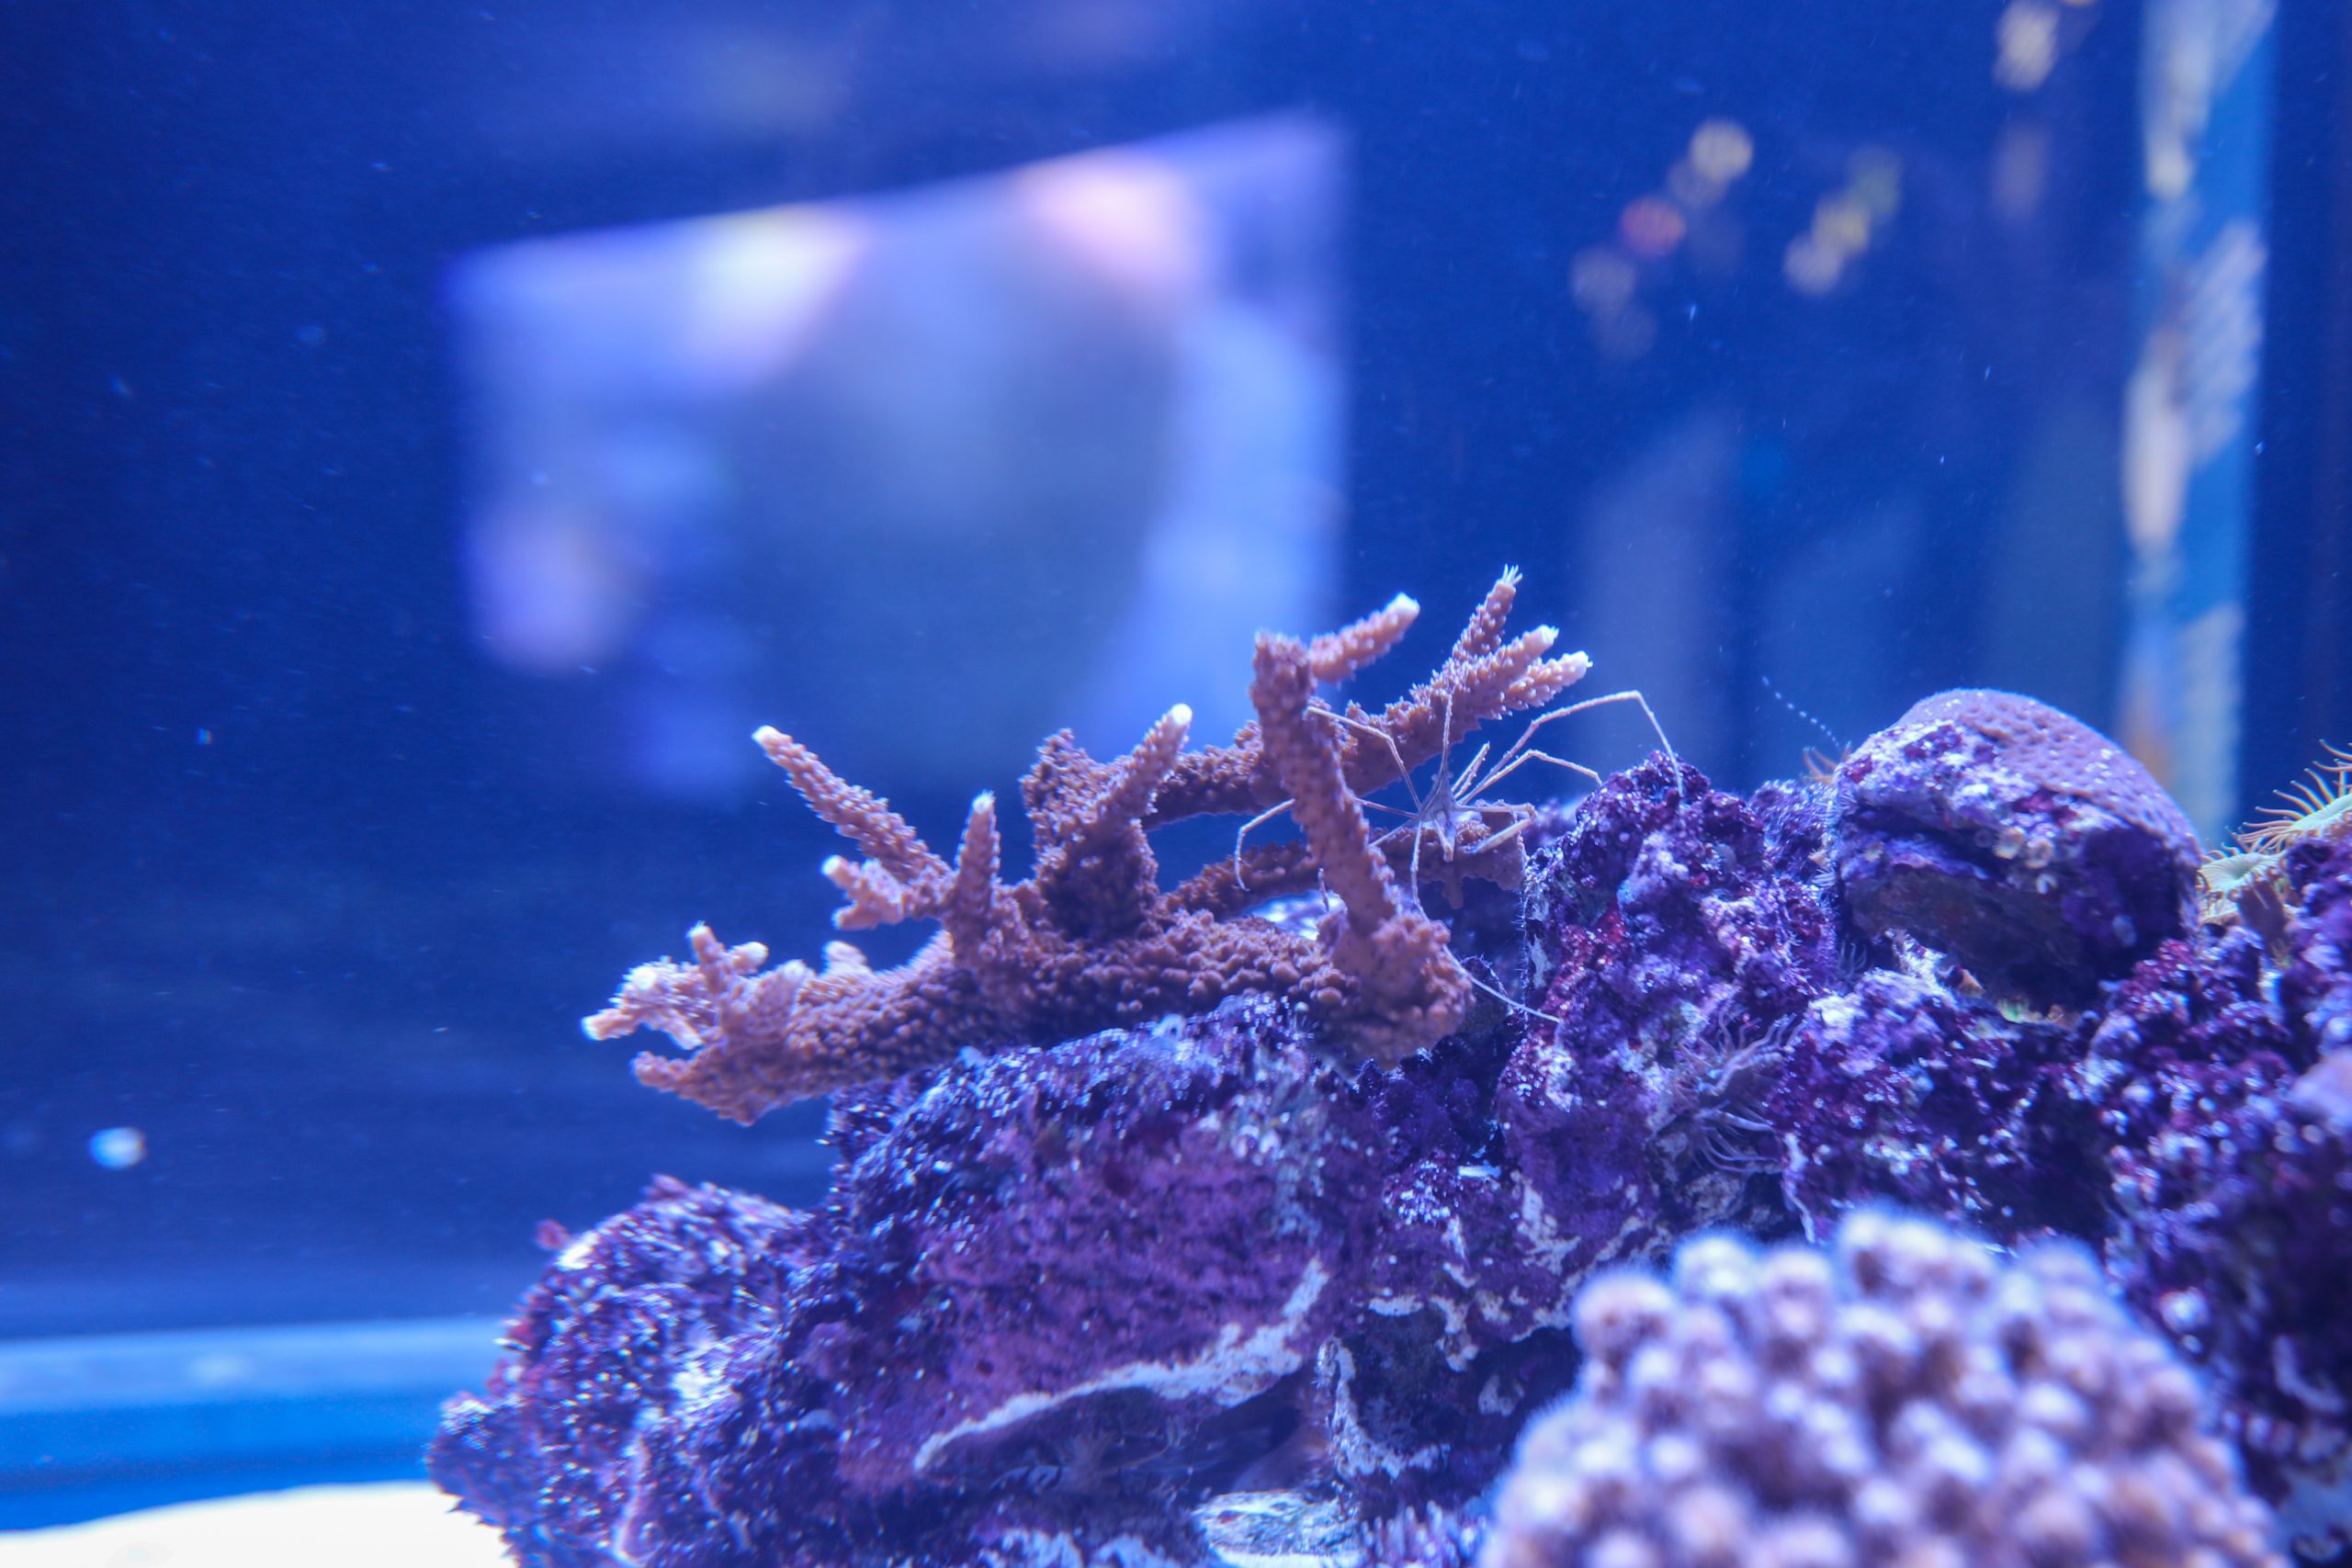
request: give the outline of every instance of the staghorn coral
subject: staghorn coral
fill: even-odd
[[[1360,797],[1371,795],[1440,755],[1449,742],[1463,740],[1487,721],[1542,706],[1580,681],[1591,665],[1582,651],[1553,656],[1558,628],[1542,625],[1508,640],[1501,636],[1516,597],[1519,573],[1508,569],[1494,584],[1433,674],[1374,716],[1354,703],[1335,712],[1334,745],[1347,786]],[[1245,725],[1230,743],[1179,757],[1156,798],[1147,827],[1204,814],[1256,814],[1281,804],[1284,791],[1260,748],[1257,724]],[[1309,663],[1318,682],[1339,682],[1391,648],[1418,614],[1417,603],[1400,594],[1387,607],[1344,631],[1308,644]]]
[[[2267,1510],[2242,1489],[2229,1450],[2209,1433],[2195,1380],[2114,1304],[2090,1255],[2069,1245],[2034,1247],[2012,1263],[1935,1224],[1864,1210],[1841,1224],[1829,1253],[1789,1246],[1769,1252],[1720,1234],[1684,1244],[1670,1281],[1630,1272],[1594,1280],[1577,1299],[1576,1330],[1587,1358],[1573,1395],[1531,1426],[1501,1488],[1483,1568],[1861,1568],[1867,1564],[2048,1568],[2112,1562],[2171,1568],[2275,1563]]]
[[[1321,733],[1312,707],[1315,671],[1307,648],[1289,638],[1261,635],[1257,644],[1251,699],[1260,716],[1261,751],[1293,799],[1292,809],[1325,885],[1341,907],[1322,928],[1321,941],[1334,968],[1357,982],[1352,989],[1317,988],[1308,995],[1368,1055],[1392,1066],[1413,1049],[1450,1034],[1461,1022],[1469,988],[1467,977],[1448,949],[1448,929],[1401,901],[1386,861],[1374,843],[1361,808],[1342,775],[1341,761]]]
[[[1301,998],[1340,1041],[1385,1064],[1444,1036],[1460,1022],[1470,984],[1448,949],[1448,932],[1396,887],[1390,861],[1418,862],[1418,841],[1374,843],[1357,796],[1396,780],[1481,721],[1545,704],[1586,673],[1585,655],[1550,656],[1557,630],[1544,626],[1503,640],[1517,575],[1507,570],[1486,597],[1436,673],[1375,717],[1354,706],[1337,715],[1314,694],[1393,648],[1419,613],[1409,597],[1312,643],[1261,635],[1251,694],[1259,716],[1230,746],[1184,753],[1191,710],[1172,708],[1124,760],[1102,764],[1064,733],[1047,739],[1022,788],[1035,841],[1035,875],[1011,887],[997,879],[1000,845],[993,796],[977,797],[952,867],[880,798],[835,776],[805,744],[768,728],[755,737],[814,810],[865,853],[859,863],[835,856],[823,869],[848,900],[835,919],[845,930],[929,919],[944,929],[907,964],[876,972],[846,942],[832,945],[821,974],[795,960],[770,969],[763,943],[728,947],[702,925],[689,932],[693,962],[642,964],[585,1030],[599,1040],[655,1027],[689,1050],[683,1059],[640,1054],[638,1077],[746,1122],[781,1103],[897,1075],[970,1050],[1058,1041],[1162,1014],[1199,1014],[1238,994]],[[1254,811],[1281,803],[1299,819],[1305,844],[1270,846],[1164,892],[1146,828],[1199,813]],[[1315,939],[1237,913],[1250,903],[1313,886],[1317,875],[1342,907]],[[1481,862],[1484,824],[1444,848],[1447,867],[1516,882],[1521,865],[1516,833]]]

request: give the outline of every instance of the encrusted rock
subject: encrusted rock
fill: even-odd
[[[2121,1289],[2213,1382],[2227,1430],[2239,1441],[2253,1483],[2274,1503],[2297,1550],[2316,1560],[2352,1551],[2352,1046],[2335,1046],[2334,1022],[2348,983],[2338,945],[2352,896],[2352,849],[2292,857],[2296,916],[2285,931],[2290,962],[2271,986],[2263,939],[2240,928],[2199,947],[2167,942],[2093,1019],[2086,1081],[2103,1121],[2112,1174],[2112,1219],[2106,1247],[2109,1270]]]
[[[1930,696],[1868,741],[1837,770],[1831,829],[1837,872],[1853,924],[1867,934],[1904,931],[1965,964],[1983,985],[2036,1001],[2079,1005],[2166,939],[2191,930],[2199,851],[2195,833],[2177,805],[2139,762],[2082,722],[2026,696],[1970,688]]]
[[[1842,1213],[1858,1204],[1894,1201],[2009,1240],[2052,1231],[2096,1236],[2102,1223],[2106,1177],[2094,1120],[2074,1088],[2081,1045],[2066,1027],[2043,1021],[2011,1019],[1978,999],[1957,996],[1928,974],[1875,969],[1855,977],[1851,989],[1815,1000],[1781,1044],[1755,1118],[1771,1130],[1771,1145],[1782,1157],[1782,1192],[1811,1235],[1826,1236]]]
[[[1459,1031],[1394,1065],[1340,1059],[1295,998],[1248,1000],[1052,1045],[972,1053],[835,1097],[833,1186],[813,1213],[663,1180],[639,1207],[559,1247],[483,1393],[452,1401],[432,1461],[441,1483],[504,1530],[521,1568],[931,1568],[1097,1562],[1176,1568],[1269,1556],[1329,1568],[1458,1568],[1480,1540],[1489,1492],[1529,1420],[1580,1375],[1570,1325],[1605,1339],[1628,1321],[1594,1275],[1668,1254],[1700,1228],[1823,1235],[1889,1201],[2029,1248],[2052,1230],[2103,1246],[2110,1281],[2209,1378],[2221,1426],[2295,1539],[2316,1551],[2346,1541],[2352,1365],[2352,848],[2308,841],[2282,851],[2276,925],[2153,939],[2178,911],[2177,816],[2082,761],[2106,743],[2058,723],[2000,726],[1978,715],[1917,721],[1849,761],[1837,788],[1770,784],[1742,799],[1661,755],[1527,826],[1524,900],[1477,888],[1447,941],[1476,990]],[[2076,1260],[2027,1268],[2018,1290],[2104,1345],[2057,1440],[2073,1477],[2162,1475],[2205,1522],[2247,1523],[2207,1444],[2095,1436],[2178,1429],[2179,1369],[2129,1345]],[[1714,1539],[1763,1562],[1849,1562],[1913,1493],[1861,1482],[1850,1517],[1716,1491],[1676,1510],[1684,1560]],[[1989,1265],[1973,1244],[1869,1217],[1832,1304],[1886,1325],[1923,1301],[1964,1327]],[[1781,1377],[1772,1334],[1726,1303],[1804,1264],[1717,1245],[1685,1263],[1679,1312],[1738,1353],[1709,1362]],[[1709,1437],[1752,1489],[1782,1460],[1833,1461],[1846,1383],[1833,1379],[1821,1433],[1744,1404]],[[1996,1505],[1962,1486],[1978,1538],[2056,1563],[2075,1550],[2085,1495],[2044,1486]],[[1969,1450],[1871,1426],[1882,1482],[1935,1452],[2039,1460],[1999,1363]],[[1310,894],[1262,923],[1306,943],[1328,910]],[[1640,1533],[1593,1540],[1594,1562],[1648,1562]],[[2123,1553],[2116,1562],[2245,1562],[2240,1533],[2211,1559]],[[2129,943],[2091,940],[2143,894]],[[1978,830],[2046,825],[2045,852]],[[1685,1415],[1718,1394],[1691,1362]],[[1952,1355],[1981,1368],[1986,1341],[1962,1332]],[[1529,1509],[1568,1472],[1543,1459]],[[1957,1412],[1961,1390],[1904,1406]]]
[[[1775,1224],[1780,1211],[1768,1157],[1739,1123],[1751,1086],[1736,1066],[1747,1045],[1801,1010],[1835,978],[1834,923],[1815,886],[1788,873],[1809,864],[1820,830],[1819,805],[1774,795],[1766,813],[1712,787],[1696,770],[1659,756],[1607,782],[1530,863],[1529,998],[1491,1041],[1456,1041],[1371,1084],[1393,1147],[1361,1320],[1325,1350],[1316,1375],[1332,1466],[1376,1517],[1400,1506],[1458,1503],[1486,1486],[1527,1412],[1558,1389],[1572,1365],[1560,1334],[1577,1284],[1598,1268],[1663,1254],[1679,1237],[1707,1224]]]
[[[843,1166],[825,1208],[804,1216],[728,1193],[668,1186],[568,1248],[530,1299],[489,1389],[454,1403],[434,1456],[435,1477],[506,1536],[524,1565],[621,1561],[662,1568],[729,1564],[1087,1557],[1116,1540],[1164,1562],[1205,1560],[1185,1510],[1297,1423],[1288,1391],[1349,1305],[1379,1189],[1380,1136],[1367,1104],[1310,1052],[1293,1012],[1261,1002],[1165,1027],[980,1059],[933,1079],[905,1079],[841,1108]]]

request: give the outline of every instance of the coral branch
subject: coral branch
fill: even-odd
[[[1185,753],[1192,710],[1175,705],[1118,761],[1098,761],[1066,733],[1047,738],[1022,788],[1035,839],[1035,874],[1015,886],[998,882],[1001,845],[993,796],[975,801],[952,869],[882,797],[839,778],[804,745],[770,728],[754,737],[818,813],[865,854],[828,860],[823,871],[846,897],[835,921],[846,930],[933,919],[944,931],[905,965],[876,972],[854,948],[836,946],[820,976],[796,963],[767,972],[763,947],[728,948],[697,926],[692,963],[643,965],[586,1028],[599,1039],[650,1026],[673,1035],[688,1057],[640,1056],[638,1077],[747,1122],[781,1102],[906,1073],[968,1050],[1053,1042],[1165,1013],[1198,1013],[1245,992],[1302,1000],[1333,1039],[1387,1064],[1443,1036],[1462,1019],[1469,980],[1449,950],[1447,931],[1399,894],[1390,860],[1409,864],[1416,836],[1374,838],[1356,798],[1437,753],[1476,723],[1549,697],[1584,673],[1582,658],[1546,659],[1556,634],[1548,626],[1502,640],[1517,576],[1504,573],[1430,680],[1379,716],[1335,715],[1315,698],[1317,684],[1351,675],[1395,646],[1419,613],[1408,596],[1313,642],[1263,637],[1253,694],[1261,717],[1227,747]],[[1289,795],[1306,842],[1266,846],[1163,891],[1146,829],[1181,817],[1272,806]],[[1343,906],[1314,938],[1243,913],[1253,901],[1311,887],[1319,879]],[[1502,832],[1514,812],[1481,802],[1467,848],[1494,833],[1513,853],[1448,859],[1448,872],[1516,881],[1521,857]]]
[[[1538,627],[1505,644],[1500,630],[1515,598],[1518,573],[1507,570],[1468,621],[1445,660],[1424,682],[1375,716],[1351,705],[1337,740],[1342,777],[1359,797],[1396,783],[1405,772],[1419,767],[1487,721],[1546,705],[1587,673],[1590,660],[1581,652],[1545,658],[1558,635],[1555,628]],[[1280,803],[1285,793],[1263,756],[1256,723],[1245,726],[1230,742],[1178,758],[1143,824],[1149,828],[1201,814],[1256,815]],[[1401,595],[1379,614],[1307,645],[1307,661],[1315,682],[1324,684],[1355,672],[1395,644],[1418,613],[1417,604]]]
[[[1515,600],[1520,573],[1515,567],[1506,569],[1461,632],[1447,660],[1448,665],[1465,662],[1492,651],[1499,642],[1500,635]]]
[[[915,913],[909,888],[895,876],[872,861],[855,862],[836,854],[821,863],[820,873],[842,892],[848,902],[833,915],[836,927],[844,930],[864,930],[899,923]]]
[[[945,865],[925,847],[910,825],[890,809],[886,800],[839,778],[804,745],[773,728],[762,727],[752,738],[786,773],[817,815],[854,842],[878,865],[911,888],[945,875]]]
[[[1324,944],[1333,965],[1353,982],[1355,995],[1325,1002],[1340,1020],[1351,1043],[1387,1066],[1451,1032],[1460,1024],[1469,998],[1469,979],[1449,951],[1446,927],[1400,904],[1385,859],[1375,846],[1361,808],[1341,774],[1340,761],[1309,713],[1314,682],[1309,653],[1295,639],[1262,634],[1257,644],[1251,696],[1265,753],[1291,797],[1293,813],[1329,890],[1340,900],[1342,910],[1323,928]]]
[[[940,916],[956,962],[967,967],[977,963],[993,921],[1000,849],[993,793],[984,792],[975,799],[966,827],[952,884]]]
[[[1362,810],[1342,776],[1337,755],[1309,712],[1315,682],[1309,651],[1293,638],[1261,633],[1256,648],[1251,699],[1259,716],[1259,731],[1264,753],[1293,803],[1292,810],[1329,890],[1340,899],[1351,921],[1362,928],[1375,927],[1396,918],[1399,908],[1385,864],[1374,849]]]
[[[1182,749],[1193,717],[1191,706],[1180,703],[1159,720],[1132,751],[1119,764],[1079,827],[1076,837],[1091,845],[1143,819],[1154,795]]]
[[[1306,658],[1317,682],[1334,683],[1343,681],[1394,648],[1418,617],[1419,606],[1410,596],[1399,593],[1379,611],[1339,631],[1316,637],[1307,647]]]

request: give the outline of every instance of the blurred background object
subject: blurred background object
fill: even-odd
[[[2240,813],[2238,777],[2258,434],[2255,419],[2262,362],[2276,48],[2275,11],[2268,0],[2152,0],[2145,12],[2141,133],[2143,199],[2137,266],[2139,353],[2125,388],[2123,483],[2130,556],[2128,629],[2120,734],[2168,785],[2207,840],[2219,841]]]
[[[748,734],[774,721],[824,745],[853,775],[944,795],[1018,777],[1041,735],[1068,723],[1098,752],[1121,750],[1174,702],[1193,703],[1203,735],[1228,733],[1245,718],[1250,641],[1259,626],[1320,626],[1334,616],[1341,452],[1336,333],[1340,145],[1312,119],[1257,120],[917,190],[503,247],[461,265],[452,292],[478,448],[466,540],[474,627],[496,660],[575,693],[543,757],[553,769],[690,800],[740,798],[771,772]],[[585,732],[613,739],[591,761],[560,739]]]

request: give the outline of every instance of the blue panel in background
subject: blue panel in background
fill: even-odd
[[[2270,128],[2274,113],[2274,0],[2157,0],[2146,9],[2142,125],[2143,202],[2135,287],[2139,352],[2125,395],[2123,488],[2132,553],[2120,736],[2174,792],[2208,843],[2221,842],[2240,811],[2239,750],[2259,436],[2257,412],[2267,265]]]
[[[445,1398],[459,1388],[478,1386],[492,1364],[501,1324],[495,1319],[459,1318],[27,1340],[0,1344],[0,1529],[21,1529],[90,1517],[170,1502],[299,1483],[423,1476],[422,1451]]]

